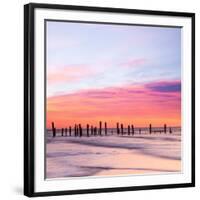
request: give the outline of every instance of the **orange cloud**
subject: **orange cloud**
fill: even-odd
[[[51,122],[54,121],[58,127],[62,127],[72,125],[76,123],[81,123],[84,127],[87,123],[97,125],[99,121],[107,121],[109,127],[115,127],[116,122],[121,122],[127,125],[131,123],[135,124],[137,126],[148,126],[149,122],[156,126],[160,126],[166,123],[172,126],[179,126],[181,123],[181,96],[180,91],[174,89],[171,85],[181,82],[165,82],[158,82],[153,84],[153,88],[149,87],[149,84],[139,85],[136,86],[132,85],[121,87],[113,87],[101,89],[80,91],[76,93],[65,95],[50,97],[47,100],[47,127],[50,127]],[[162,83],[162,87],[154,87],[160,85],[158,83]],[[167,90],[164,93],[163,90]]]

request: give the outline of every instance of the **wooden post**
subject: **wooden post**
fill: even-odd
[[[169,131],[169,133],[172,134],[172,128],[170,126]]]
[[[128,125],[128,135],[130,135],[130,125]]]
[[[102,127],[102,122],[100,120],[99,125],[99,134],[101,137]]]
[[[95,126],[93,126],[93,135],[96,136],[95,130]]]
[[[82,128],[80,123],[79,126],[79,136],[82,137]]]
[[[76,136],[79,136],[80,132],[79,127],[79,125],[76,125]]]
[[[139,134],[141,134],[141,127],[139,130]]]
[[[105,135],[107,135],[107,122],[105,122]]]
[[[76,125],[76,136],[79,136],[80,132],[79,125]]]
[[[77,127],[75,123],[74,130],[74,135],[76,138],[77,132]]]
[[[93,125],[92,127],[91,125],[91,135],[94,135]]]
[[[134,127],[135,126],[131,125],[132,131],[132,135],[134,135]]]
[[[167,131],[167,126],[168,125],[164,124],[164,132],[166,135]]]
[[[62,128],[61,131],[61,136],[65,135],[64,134],[64,128]]]
[[[123,133],[123,124],[121,124],[121,133],[123,136],[124,131]]]
[[[152,131],[152,125],[150,123],[149,128],[149,132],[151,135]]]
[[[56,131],[57,133],[56,128],[55,126],[54,131],[55,136],[53,137],[56,137]]]
[[[69,126],[69,136],[71,136],[71,126]]]
[[[65,130],[65,136],[67,136],[68,129],[66,127]]]
[[[119,123],[117,123],[117,134],[119,135],[120,134]]]
[[[76,138],[79,134],[79,127],[76,123]]]
[[[87,137],[89,137],[89,124],[87,124]]]
[[[56,129],[54,125],[54,122],[52,122],[52,127],[53,137],[56,137]]]
[[[94,134],[96,137],[97,131],[97,127],[94,127]]]

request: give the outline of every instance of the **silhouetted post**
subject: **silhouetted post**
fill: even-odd
[[[89,124],[87,124],[87,137],[89,137]]]
[[[93,133],[95,137],[95,127],[93,127]]]
[[[128,125],[128,135],[130,135],[130,125]]]
[[[79,125],[76,125],[76,136],[79,136],[80,134],[80,132]]]
[[[168,125],[164,124],[164,131],[165,135],[167,131],[167,126]]]
[[[149,128],[149,132],[151,135],[152,131],[152,125],[150,123]]]
[[[105,122],[105,135],[107,135],[107,122]]]
[[[53,137],[56,137],[56,129],[54,125],[54,122],[52,122],[52,127]]]
[[[120,134],[119,123],[117,123],[117,134],[119,135]]]
[[[121,124],[121,133],[123,136],[124,131],[123,133],[123,124]]]
[[[100,120],[99,125],[99,135],[101,135],[102,127],[102,122]]]
[[[94,127],[94,134],[96,137],[97,131],[97,127]]]
[[[74,135],[76,138],[77,132],[77,127],[75,123],[74,130]]]
[[[139,134],[141,134],[141,127],[139,130]]]
[[[64,128],[62,128],[61,130],[61,134],[63,137],[64,133]]]
[[[132,131],[132,135],[134,135],[134,127],[135,126],[131,125]]]
[[[56,128],[54,128],[55,136],[53,137],[56,137],[56,132],[57,134]]]
[[[94,133],[93,126],[91,126],[91,135],[95,134]]]
[[[76,123],[74,126],[74,136],[76,136]]]
[[[170,126],[169,131],[171,135],[172,133],[172,128]]]
[[[76,125],[76,136],[79,136],[80,132],[79,125]]]
[[[80,123],[79,126],[79,136],[82,137],[82,128]]]
[[[79,125],[76,125],[76,136],[79,136]]]
[[[71,126],[69,126],[69,136],[71,136]]]
[[[65,130],[65,136],[67,136],[68,129],[66,127]]]

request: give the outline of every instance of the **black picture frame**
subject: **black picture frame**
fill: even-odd
[[[165,188],[172,188],[191,187],[195,187],[195,14],[193,13],[160,11],[117,8],[95,7],[79,6],[67,5],[45,4],[41,4],[31,3],[24,6],[24,195],[31,197],[41,196],[64,195],[81,194],[88,193],[111,192],[129,191],[138,190],[160,189]],[[34,121],[35,113],[34,100],[35,96],[34,89],[34,81],[35,77],[34,62],[34,18],[35,17],[34,12],[36,8],[50,9],[67,10],[89,11],[102,12],[115,13],[138,14],[144,14],[158,16],[169,16],[186,17],[190,17],[192,21],[192,29],[191,27],[192,35],[192,53],[191,51],[192,59],[191,67],[192,69],[192,94],[191,98],[192,106],[192,114],[191,112],[192,125],[191,136],[192,146],[191,153],[192,151],[191,174],[192,179],[191,183],[187,183],[162,185],[154,185],[134,186],[128,187],[106,188],[75,190],[57,191],[35,192],[34,171],[34,153],[35,149],[34,134],[35,126]]]

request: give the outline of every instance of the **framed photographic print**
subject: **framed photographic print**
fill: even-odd
[[[137,10],[131,9],[40,4],[32,3],[24,6],[24,194],[28,196],[40,196],[106,192],[183,187],[195,186],[195,87],[195,13]]]

